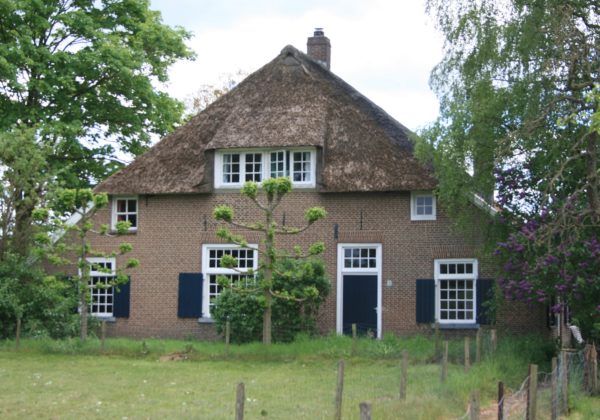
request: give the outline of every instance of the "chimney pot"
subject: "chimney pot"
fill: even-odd
[[[308,38],[307,45],[307,52],[308,56],[309,56],[317,61],[327,69],[330,70],[331,56],[331,47],[330,40],[324,34],[323,28],[315,28],[313,36]]]

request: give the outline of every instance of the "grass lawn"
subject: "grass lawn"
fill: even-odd
[[[333,419],[338,358],[346,359],[344,391],[344,419],[359,419],[358,404],[363,401],[372,401],[374,419],[436,419],[461,417],[466,411],[469,392],[478,388],[482,394],[482,407],[493,403],[497,381],[503,379],[509,387],[517,387],[528,364],[519,357],[506,357],[500,350],[497,356],[473,367],[468,374],[457,364],[451,366],[447,383],[440,384],[439,366],[426,362],[432,354],[431,342],[363,340],[360,344],[358,356],[350,358],[348,340],[328,338],[320,340],[307,340],[299,344],[278,345],[266,350],[257,345],[232,346],[230,354],[224,357],[222,344],[175,341],[150,341],[144,343],[128,340],[108,340],[106,354],[98,355],[98,342],[92,339],[84,346],[71,342],[25,341],[19,353],[11,350],[9,344],[0,345],[0,418],[115,418],[120,419],[151,418],[179,418],[230,419],[234,417],[236,385],[244,381],[246,388],[246,419]],[[413,356],[409,371],[408,393],[406,401],[398,401],[399,373],[398,343],[405,344]],[[579,405],[584,408],[575,418],[584,419],[600,407],[589,398],[582,398]],[[182,361],[160,361],[162,355],[186,349],[189,359]]]

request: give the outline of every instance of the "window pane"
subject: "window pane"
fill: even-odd
[[[127,200],[117,200],[117,212],[124,213],[128,210],[126,208],[127,204]]]
[[[135,213],[136,211],[137,204],[137,200],[128,200],[128,212],[130,212]]]

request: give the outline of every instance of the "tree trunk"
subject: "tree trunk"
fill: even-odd
[[[263,344],[270,345],[272,341],[272,297],[269,291],[265,291],[264,295],[265,297],[265,308],[263,314]]]
[[[88,316],[87,291],[87,285],[82,276],[79,282],[79,288],[80,286],[79,295],[80,324],[80,339],[82,342],[86,340],[88,331]]]

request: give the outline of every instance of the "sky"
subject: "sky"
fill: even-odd
[[[307,39],[317,27],[322,28],[331,42],[331,70],[410,129],[418,130],[434,120],[438,112],[438,102],[428,85],[429,73],[442,58],[442,37],[434,27],[432,19],[425,13],[424,0],[301,0],[289,1],[259,0],[246,1],[236,0],[151,0],[151,8],[162,13],[164,23],[173,26],[181,26],[194,34],[188,45],[198,54],[194,62],[179,62],[172,67],[167,92],[181,100],[189,99],[203,85],[222,85],[227,75],[239,72],[252,73],[276,57],[285,46],[290,44],[305,52]]]

